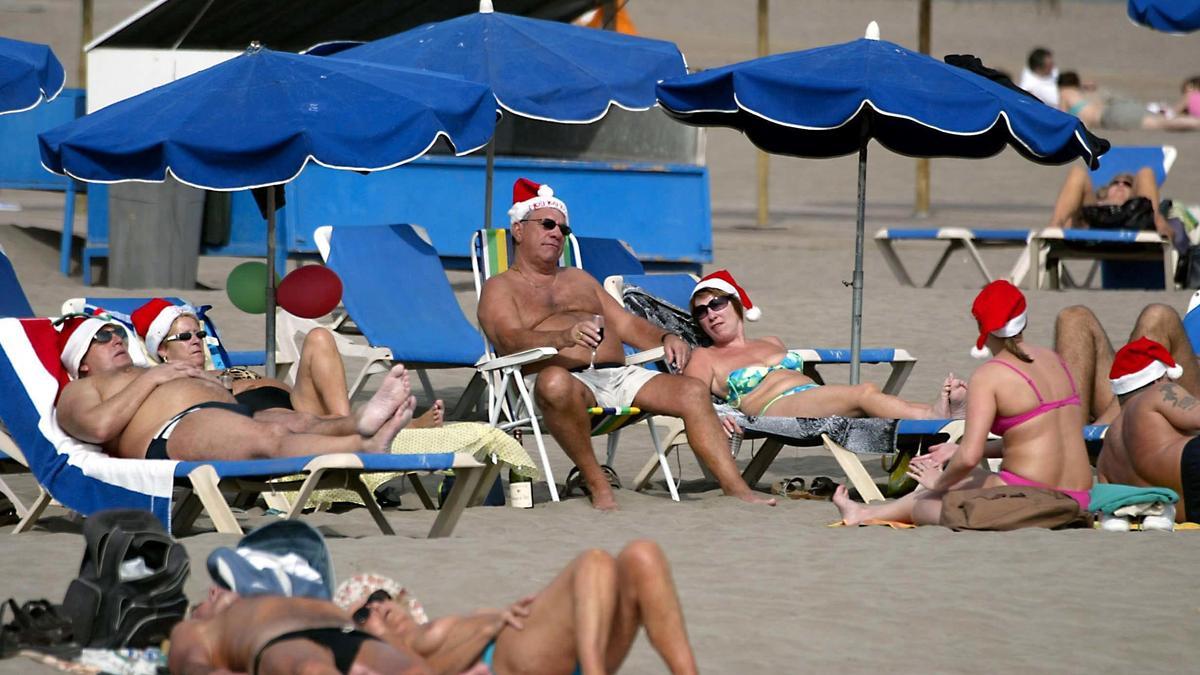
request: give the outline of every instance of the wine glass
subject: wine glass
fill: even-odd
[[[598,327],[599,337],[599,341],[602,342],[604,338],[605,321],[603,315],[593,315],[592,320]],[[595,359],[596,349],[592,348],[591,357],[589,368],[589,370],[595,370]],[[598,348],[599,343],[597,345]]]

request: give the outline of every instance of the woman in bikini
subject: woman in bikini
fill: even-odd
[[[693,290],[690,303],[693,318],[714,343],[711,347],[695,349],[683,373],[706,382],[714,395],[749,416],[823,417],[830,416],[924,419],[962,418],[966,397],[965,384],[951,377],[947,378],[937,404],[933,405],[912,402],[883,393],[876,384],[840,385],[818,384],[804,369],[803,359],[797,350],[787,350],[776,336],[752,340],[745,336],[744,320],[756,320],[760,313],[750,302],[745,292],[727,271],[721,270],[703,278]]]
[[[932,453],[917,457],[910,464],[909,475],[922,485],[918,490],[898,500],[869,505],[852,502],[844,485],[838,488],[833,500],[848,525],[871,519],[938,525],[946,491],[1008,485],[1041,487],[1059,491],[1077,501],[1083,511],[1088,508],[1093,476],[1082,434],[1084,419],[1076,384],[1061,357],[1051,350],[1023,342],[1027,307],[1022,293],[1007,281],[996,281],[983,288],[971,308],[981,330],[973,355],[979,358],[996,355],[974,372],[969,383],[965,430],[961,443],[938,445]],[[985,455],[1003,457],[998,474],[978,467]],[[1001,442],[988,442],[988,431],[1001,437]]]

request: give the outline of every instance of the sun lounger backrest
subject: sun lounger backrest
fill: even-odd
[[[33,310],[22,288],[9,259],[4,252],[0,249],[0,317],[7,317],[22,318],[35,316]]]
[[[643,274],[645,269],[630,247],[623,240],[608,238],[578,236],[576,240],[580,251],[584,269],[602,284],[609,276]]]
[[[1156,183],[1160,186],[1164,183],[1178,152],[1173,146],[1114,146],[1100,158],[1100,167],[1089,172],[1093,186],[1098,188],[1108,184],[1114,176],[1120,173],[1135,173],[1142,167],[1150,167],[1155,173]]]
[[[483,283],[492,277],[507,271],[513,259],[513,241],[507,228],[493,228],[476,231],[472,238],[472,260],[475,277],[477,297],[481,291]],[[561,267],[582,267],[578,241],[573,234],[568,237],[559,261]]]

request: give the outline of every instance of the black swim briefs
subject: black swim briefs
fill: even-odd
[[[219,409],[226,410],[252,418],[254,411],[248,407],[239,403],[211,402],[204,402],[191,407],[176,415],[163,425],[147,445],[146,459],[170,459],[167,450],[167,443],[174,429],[183,418],[192,413],[204,409]]]
[[[1200,522],[1200,436],[1192,439],[1184,446],[1180,460],[1180,482],[1182,488],[1186,520],[1190,522]]]

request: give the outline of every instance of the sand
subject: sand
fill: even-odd
[[[537,488],[535,509],[479,508],[465,513],[452,539],[421,540],[433,517],[409,501],[388,516],[400,536],[381,537],[363,510],[310,517],[328,537],[340,577],[367,569],[392,574],[416,592],[433,616],[504,604],[545,584],[571,557],[592,546],[615,552],[627,541],[643,537],[659,541],[671,560],[698,660],[706,672],[733,673],[775,670],[869,672],[1178,672],[1200,655],[1192,630],[1200,600],[1184,571],[1200,556],[1200,534],[1067,532],[955,533],[940,529],[827,528],[837,513],[830,503],[797,500],[770,510],[719,497],[686,450],[681,458],[684,502],[672,504],[662,484],[643,494],[619,491],[620,513],[596,515],[581,498],[550,505],[544,485]],[[849,280],[852,263],[855,163],[852,157],[823,161],[771,158],[771,227],[754,229],[754,152],[739,134],[719,129],[708,136],[716,265],[730,268],[765,312],[753,335],[777,334],[794,346],[845,346],[849,333]],[[1065,3],[1057,15],[1016,1],[934,3],[934,53],[973,52],[1015,74],[1029,48],[1042,43],[1055,50],[1059,63],[1142,100],[1173,100],[1180,80],[1194,71],[1195,37],[1167,37],[1129,25],[1120,3]],[[866,230],[898,225],[1028,227],[1043,226],[1065,168],[1034,166],[1010,151],[984,161],[938,160],[933,163],[933,213],[926,219],[912,219],[913,161],[871,146]],[[948,370],[966,376],[976,364],[967,355],[976,329],[967,309],[981,279],[964,255],[955,257],[934,289],[899,288],[871,242],[867,242],[864,344],[904,347],[921,360],[903,393],[929,401]],[[710,66],[754,56],[753,3],[692,0],[686,3],[634,3],[631,8],[642,33],[677,40],[694,66]],[[814,0],[772,3],[774,48],[797,49],[858,36],[869,19],[881,21],[883,37],[914,45],[917,2]],[[0,597],[60,599],[83,553],[78,525],[56,509],[35,533],[1,539]],[[33,207],[25,219],[0,213],[0,245],[8,251],[36,310],[53,314],[65,298],[85,294],[77,273],[66,280],[57,273],[56,235],[2,224],[36,220]],[[1117,340],[1128,333],[1140,308],[1152,301],[1184,309],[1189,293],[1072,291],[1030,291],[1030,342],[1050,344],[1055,312],[1074,303],[1091,306]],[[234,311],[220,288],[235,259],[204,259],[199,281],[211,289],[171,291],[217,307],[224,337],[235,348],[252,348],[261,338],[261,320]],[[1126,132],[1104,134],[1118,144],[1174,144],[1180,153],[1164,193],[1183,201],[1200,202],[1200,135]],[[820,451],[785,449],[762,483],[793,475],[841,477],[834,462]],[[184,539],[195,566],[188,593],[198,600],[208,582],[202,564],[211,549],[237,540],[210,532],[202,519],[202,533]],[[630,480],[651,451],[644,428],[625,432],[615,468]],[[637,640],[625,672],[663,672],[647,640]],[[435,373],[432,381],[452,401],[468,379],[463,373]],[[910,270],[928,270],[935,258],[932,248],[906,247]],[[460,301],[472,317],[474,301],[467,274],[451,273]],[[53,216],[53,199],[0,190],[0,199],[42,206]],[[57,21],[71,20],[62,3],[8,3],[3,7],[38,4]],[[1012,265],[1013,251],[984,252],[995,271]],[[29,672],[30,662],[5,661],[0,672]],[[553,465],[561,478],[569,465],[552,443]],[[17,22],[23,37],[37,37],[45,26]],[[132,295],[172,289],[100,290],[95,294]],[[242,516],[244,527],[266,521],[256,508]],[[865,376],[882,382],[883,369],[867,368]],[[845,377],[845,370],[829,369],[831,382]],[[29,480],[13,480],[29,493]]]

